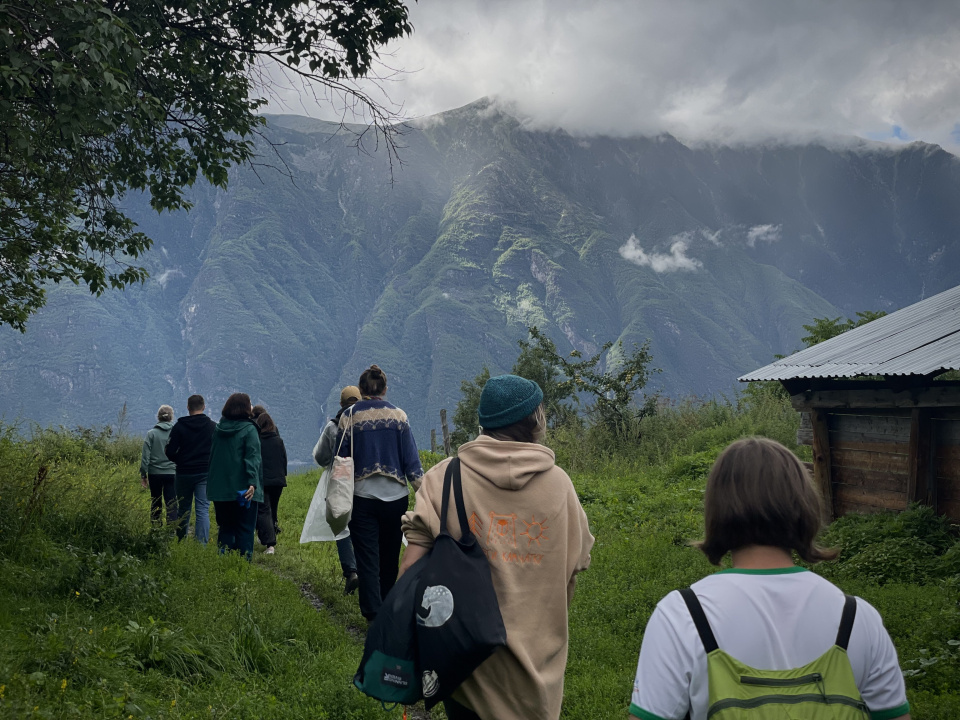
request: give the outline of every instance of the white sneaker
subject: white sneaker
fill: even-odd
[[[274,546],[270,546],[266,548],[265,553],[266,554],[275,554],[275,548]]]

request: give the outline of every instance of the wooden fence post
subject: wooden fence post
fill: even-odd
[[[436,454],[438,450],[437,445],[436,429],[432,427],[431,432],[431,453]]]
[[[440,412],[442,434],[443,440],[444,452],[447,457],[451,456],[452,452],[449,430],[447,422],[446,409],[441,409]]]

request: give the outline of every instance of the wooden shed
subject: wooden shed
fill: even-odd
[[[835,516],[854,511],[902,510],[911,502],[927,503],[952,520],[960,523],[960,381],[937,379],[947,371],[960,369],[960,285],[740,377],[741,381],[780,381],[790,395],[793,407],[802,413],[798,442],[812,445],[814,476]]]

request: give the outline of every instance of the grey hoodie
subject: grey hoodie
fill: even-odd
[[[174,475],[176,471],[176,465],[166,457],[165,450],[173,425],[171,421],[163,421],[156,424],[148,433],[143,444],[140,471],[141,477],[149,474],[162,475]]]
[[[557,720],[560,713],[568,645],[568,605],[572,598],[576,574],[588,567],[593,540],[587,519],[568,475],[556,465],[553,451],[539,444],[503,441],[484,436],[459,447],[463,495],[470,527],[489,558],[492,579],[507,632],[507,646],[499,648],[454,694],[454,698],[483,717],[501,720]],[[439,531],[444,473],[449,460],[428,470],[416,495],[416,508],[405,515],[401,525],[409,543],[431,547]],[[454,502],[450,502],[447,530],[456,538],[461,537]]]

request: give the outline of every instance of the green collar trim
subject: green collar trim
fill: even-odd
[[[719,571],[715,574],[734,574],[757,575],[773,575],[792,574],[802,572],[808,572],[807,568],[799,566],[788,566],[790,567],[761,569],[735,568],[730,568]]]
[[[894,718],[898,718],[909,713],[910,709],[909,701],[897,707],[886,710],[870,712],[871,720],[891,720]]]
[[[652,713],[641,708],[632,702],[630,708],[630,714],[635,718],[639,718],[639,720],[666,720],[666,719]]]

